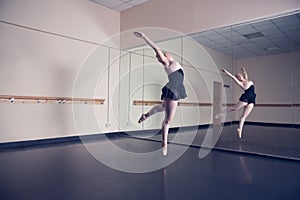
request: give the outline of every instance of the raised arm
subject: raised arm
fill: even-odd
[[[244,78],[248,81],[248,75],[245,69],[246,68],[241,68]]]
[[[164,65],[168,65],[169,63],[169,61],[164,54],[157,45],[144,34],[139,32],[134,32],[134,34],[136,37],[143,38],[148,45],[155,51],[157,57],[162,61]]]
[[[231,78],[242,88],[244,87],[242,82],[240,81],[233,75],[225,69],[224,68],[220,70],[226,74]]]

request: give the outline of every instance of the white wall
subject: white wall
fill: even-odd
[[[217,66],[222,77],[222,81],[224,88],[223,92],[222,90],[224,96],[223,96],[222,100],[224,104],[233,104],[237,102],[236,97],[235,99],[237,90],[236,89],[235,82],[221,71],[222,68],[224,68],[231,72],[235,70],[236,68],[237,62],[236,64],[236,59],[234,59],[230,56],[221,52],[219,52],[213,49],[204,46],[206,50],[213,60]],[[226,113],[226,116],[224,120],[226,122],[230,122],[236,120],[236,116],[237,116],[235,112],[230,112],[232,113]],[[227,107],[223,107],[224,110]],[[227,86],[225,88],[224,84],[225,85]]]
[[[120,13],[103,7],[86,0],[0,0],[0,45],[0,95],[52,96],[72,97],[73,86],[77,73],[87,57],[96,46],[95,45],[120,32]],[[44,104],[2,104],[0,106],[0,119],[1,123],[0,134],[0,142],[29,140],[45,138],[60,137],[77,134],[73,118],[72,105]],[[104,70],[107,65],[107,57],[102,56],[99,67]],[[99,106],[97,112],[106,113],[107,103],[103,106]],[[97,93],[96,98],[107,98],[105,91]],[[83,115],[89,110],[91,106],[82,105],[82,111]],[[93,127],[87,132],[97,132],[99,127]],[[103,131],[116,130],[116,126]]]
[[[299,70],[300,56],[300,52],[292,52],[294,53],[281,54],[266,56],[254,57],[237,60],[237,66],[236,71],[240,70],[241,67],[246,67],[248,72],[249,78],[254,81],[256,87],[257,99],[257,104],[288,104],[299,103],[300,97],[299,92],[299,83],[298,78],[300,74]],[[249,117],[249,121],[279,123],[299,123],[300,118],[298,114],[299,108],[287,107],[255,107],[253,112]],[[241,89],[237,88],[236,98],[237,100],[242,92]]]
[[[296,0],[263,0],[265,1],[257,0],[208,0],[184,0],[186,1],[178,0],[151,0],[139,6],[127,10],[121,13],[121,31],[144,27],[161,27],[171,29],[186,34],[229,25],[260,18],[280,13],[300,9],[300,1]]]
[[[80,39],[99,43],[115,34],[119,34],[120,18],[120,13],[104,7],[87,0],[24,0],[0,0],[0,20],[13,23],[20,25],[60,34],[63,36],[74,37]]]

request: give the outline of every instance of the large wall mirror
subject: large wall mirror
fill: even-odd
[[[189,96],[183,100],[178,108],[172,125],[174,129],[169,138],[171,142],[217,148],[232,151],[240,151],[286,158],[300,159],[300,148],[297,141],[300,141],[300,133],[299,129],[300,121],[300,83],[299,79],[300,71],[300,12],[294,12],[211,30],[203,31],[182,36],[177,35],[157,42],[160,47],[172,53],[176,59],[181,63],[185,71],[186,78],[185,82]],[[133,131],[134,137],[146,137],[160,141],[162,136],[158,134],[164,115],[160,114],[141,125],[136,122],[139,116],[147,111],[156,103],[160,101],[160,89],[167,82],[167,78],[163,73],[163,69],[157,61],[153,52],[147,45],[138,45],[133,48],[129,48],[121,51],[120,66],[120,80],[119,125],[120,131]],[[244,91],[228,76],[221,71],[222,67],[233,74],[241,73],[241,68],[246,68],[249,80],[254,82],[256,96],[256,103],[251,113],[246,119],[242,138],[238,138],[237,130],[244,109],[228,113],[217,123],[214,118],[215,113],[214,109],[216,89],[216,83],[221,83],[219,103],[222,110],[237,103],[240,96]],[[141,129],[144,135],[140,135]],[[214,126],[215,122],[219,126]],[[178,135],[177,139],[173,140]]]
[[[300,159],[298,142],[300,138],[299,133],[299,107],[300,97],[298,92],[299,88],[300,62],[300,16],[299,12],[294,12],[231,26],[202,32],[191,35],[195,40],[208,48],[232,58],[231,66],[228,67],[234,74],[239,72],[242,67],[246,68],[250,79],[254,82],[257,95],[257,101],[253,111],[246,120],[245,135],[241,141],[231,136],[238,125],[238,121],[243,112],[243,109],[236,113],[236,122],[232,124],[232,128],[225,128],[217,145],[223,148],[231,148],[235,150],[246,151],[263,154]],[[230,86],[234,88],[232,93],[227,94],[233,98],[231,103],[236,103],[242,91],[231,79]],[[226,67],[226,61],[228,64],[228,59],[224,59],[224,62],[218,67]],[[229,79],[225,75],[224,80]]]

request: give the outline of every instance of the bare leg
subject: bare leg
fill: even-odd
[[[159,112],[161,112],[165,111],[164,104],[160,104],[153,106],[146,114],[142,114],[139,120],[138,119],[138,123],[140,123],[144,121],[149,117]]]
[[[248,104],[245,102],[239,101],[233,106],[231,106],[227,108],[227,109],[220,113],[216,115],[215,116],[216,120],[217,119],[223,116],[225,113],[235,111],[240,109],[241,108],[246,106]]]
[[[178,103],[178,101],[168,99],[164,99],[165,111],[165,118],[162,125],[162,130],[163,148],[163,155],[167,155],[167,147],[168,135],[170,124],[172,121],[175,115]]]
[[[242,136],[242,132],[244,124],[245,121],[247,117],[248,117],[252,110],[254,106],[254,104],[252,103],[247,105],[246,106],[244,109],[244,111],[240,119],[239,126],[239,128],[237,129],[239,137],[240,139]]]

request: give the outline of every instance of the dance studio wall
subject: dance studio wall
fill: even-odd
[[[142,27],[162,27],[167,28],[181,32],[185,34],[197,32],[204,30],[212,29],[251,20],[258,19],[268,16],[271,16],[275,14],[300,9],[300,0],[234,0],[189,0],[152,0],[136,7],[132,8],[122,12],[121,15],[121,31]]]
[[[85,59],[96,46],[104,40],[120,32],[120,13],[98,5],[86,0],[0,0],[0,41],[1,45],[0,52],[0,95],[50,96],[72,97],[73,85],[77,73]],[[6,142],[28,140],[76,135],[73,119],[72,105],[46,104],[14,104],[0,103],[0,142]],[[104,69],[107,64],[107,57],[99,59],[99,67]],[[106,89],[99,91],[97,98],[106,98]],[[82,105],[82,115],[92,106]],[[106,115],[106,104],[97,108]],[[116,125],[112,125],[108,130],[116,130]],[[94,132],[98,130],[92,126],[89,131]],[[88,115],[85,123],[89,125]]]
[[[300,82],[298,77],[300,73],[299,67],[300,59],[300,52],[294,52],[290,53],[267,56],[255,57],[240,59],[237,60],[237,71],[239,71],[242,66],[246,66],[249,74],[249,78],[254,81],[256,87],[257,99],[257,104],[273,104],[273,107],[255,107],[253,112],[249,117],[247,121],[272,123],[295,124],[300,124],[299,107],[293,107],[292,104],[299,104],[300,100],[299,90],[300,88]],[[239,88],[236,88],[237,92],[236,100],[242,92]],[[282,104],[287,105],[284,107],[276,106],[276,104]]]
[[[235,82],[229,77],[223,73],[222,74],[220,69],[224,68],[231,72],[235,70],[237,65],[236,61],[233,57],[223,53],[215,50],[203,45],[203,46],[208,53],[211,57],[219,69],[219,72],[222,76],[222,82],[224,87],[222,100],[224,104],[235,104],[237,101],[236,97],[238,89],[237,91],[236,87]],[[230,112],[232,113],[227,113],[224,122],[231,122],[236,120],[237,116],[235,112]],[[225,110],[225,107],[221,108]]]

